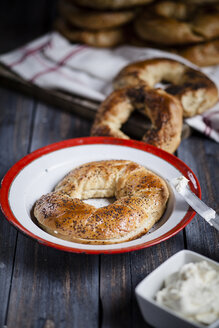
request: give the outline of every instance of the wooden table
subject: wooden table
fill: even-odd
[[[147,275],[170,256],[182,249],[189,249],[219,261],[219,233],[197,215],[185,229],[170,239],[155,246],[135,252],[115,255],[91,255],[67,253],[43,246],[19,232],[5,220],[4,215],[0,212],[0,328],[119,328],[137,328],[150,327],[143,320],[136,302],[134,291],[136,285]],[[73,114],[45,104],[0,86],[0,178],[2,178],[10,167],[22,157],[36,149],[54,142],[77,137],[89,136],[91,122]],[[193,135],[183,141],[177,151],[177,156],[185,162],[196,174],[201,184],[203,200],[219,212],[218,196],[219,192],[219,148],[217,143],[195,132]],[[42,21],[42,13],[49,1],[40,0],[32,11],[35,13],[34,32],[30,35],[28,28],[24,28],[21,39],[26,41],[46,29],[35,22]],[[9,30],[10,38],[5,34],[0,39],[9,43],[1,43],[2,50],[8,50],[18,44],[18,39],[13,40],[14,30]],[[21,15],[20,1],[12,1],[17,6],[13,12],[14,18],[18,20]],[[9,11],[10,0],[3,3]],[[26,6],[26,13],[30,2],[25,0]],[[32,26],[32,20],[28,18],[29,24],[24,25]]]
[[[17,328],[64,328],[81,327],[90,328],[105,327],[109,328],[122,327],[149,327],[143,320],[136,302],[134,291],[136,285],[149,273],[169,257],[181,249],[190,249],[207,256],[215,260],[219,260],[218,232],[197,215],[185,229],[170,239],[155,246],[135,252],[116,255],[88,255],[67,253],[43,246],[19,232],[6,221],[1,212],[0,231],[0,327]],[[54,142],[70,138],[88,136],[91,122],[57,108],[48,106],[33,99],[6,89],[0,88],[0,172],[1,178],[14,163],[31,151]],[[202,189],[203,200],[218,211],[219,171],[219,157],[218,144],[211,140],[199,134],[194,134],[182,142],[177,152],[177,156],[190,166],[199,179]]]

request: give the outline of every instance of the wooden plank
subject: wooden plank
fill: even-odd
[[[134,292],[135,289],[138,284],[142,280],[150,273],[155,269],[167,259],[174,254],[184,248],[184,244],[183,231],[181,231],[175,236],[166,241],[154,246],[138,251],[131,253],[131,269],[132,291],[132,327],[145,328],[147,327],[150,328],[151,326],[145,322],[140,312],[136,299]]]
[[[47,328],[51,327],[68,328],[86,327],[98,328],[99,300],[99,256],[81,255],[62,252],[40,245],[35,241],[21,235],[19,235],[17,245],[14,270],[15,273],[12,280],[11,296],[10,298],[7,324],[8,328],[19,327]],[[40,104],[37,107],[33,129],[31,151],[52,142],[85,134],[89,127],[89,123],[85,122],[81,122],[69,113],[60,112],[53,108]]]
[[[118,327],[125,327],[127,328],[132,327],[131,312],[130,310],[131,306],[131,282],[130,263],[130,259],[129,254],[123,254],[119,255],[113,255],[101,256],[100,279],[100,287],[101,313],[101,328]]]
[[[68,328],[75,328],[80,327],[85,328],[89,327],[98,328],[98,307],[99,303],[98,296],[98,256],[93,256],[74,254],[59,251],[40,245],[26,237],[19,235],[15,263],[14,275],[13,277],[7,325],[8,328],[20,327],[25,328],[47,328],[51,327]]]
[[[197,176],[201,186],[202,192],[202,198],[209,206],[214,208],[219,213],[218,203],[219,185],[219,149],[217,143],[204,137],[200,138],[200,134],[196,134],[188,140],[184,140],[178,150],[178,155],[187,165],[191,167],[194,172]],[[188,248],[211,258],[215,260],[219,261],[219,235],[217,231],[207,223],[197,214],[195,218],[186,228],[186,234],[187,246]]]
[[[155,246],[139,251],[129,253],[129,254],[101,256],[100,277],[100,289],[101,311],[101,328],[116,327],[136,327],[141,328],[151,327],[143,319],[136,301],[134,290],[138,283],[159,265],[168,258],[180,250],[184,248],[183,232],[180,232],[169,240]]]
[[[71,138],[78,137],[89,136],[90,130],[90,122],[85,120],[81,120],[80,118],[76,117],[71,114],[67,112],[63,112],[53,108],[51,108],[43,104],[39,104],[37,108],[36,118],[35,123],[35,128],[33,132],[32,145],[31,149],[32,151],[47,144],[53,143],[59,141]]]
[[[33,114],[33,101],[24,97],[3,89],[0,89],[0,101],[1,105],[0,116],[0,179],[2,179],[6,172],[13,164],[27,153],[29,145],[30,128]],[[13,270],[13,266],[17,235],[17,231],[7,222],[2,213],[0,213],[1,220],[0,229],[0,305],[0,327],[4,326],[6,320],[8,307],[8,301]]]

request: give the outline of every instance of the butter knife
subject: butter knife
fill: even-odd
[[[178,177],[180,178],[176,178],[171,180],[167,180],[170,184],[184,199],[199,215],[205,219],[208,223],[219,231],[219,215],[213,209],[208,206],[200,199],[188,188],[188,182],[190,181],[183,176]]]

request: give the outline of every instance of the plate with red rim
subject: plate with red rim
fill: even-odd
[[[39,149],[29,154],[17,162],[6,174],[2,181],[0,192],[0,203],[3,212],[8,221],[25,234],[35,239],[40,243],[60,250],[79,253],[101,254],[102,253],[119,253],[132,251],[148,247],[161,242],[173,236],[185,227],[192,219],[196,213],[187,204],[180,195],[170,188],[170,196],[165,213],[156,225],[146,234],[140,238],[130,241],[117,244],[105,245],[92,245],[75,243],[58,238],[49,234],[41,229],[36,223],[32,216],[32,210],[35,203],[42,195],[52,191],[56,184],[72,169],[82,164],[93,161],[103,160],[122,159],[131,160],[140,164],[164,178],[169,180],[184,175],[189,181],[189,188],[201,199],[201,189],[197,178],[190,168],[175,156],[155,147],[139,141],[121,139],[106,137],[86,137],[84,138],[71,139],[51,144]],[[97,206],[103,206],[109,203],[106,199],[93,200],[86,201]]]

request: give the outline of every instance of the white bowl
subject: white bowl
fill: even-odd
[[[138,285],[135,290],[137,300],[144,318],[148,323],[157,328],[170,328],[174,327],[181,328],[201,328],[205,327],[212,328],[219,328],[219,320],[208,326],[191,322],[179,316],[173,311],[169,309],[158,304],[155,300],[155,296],[158,291],[162,288],[163,284],[165,278],[171,274],[177,271],[185,264],[192,262],[199,262],[204,260],[217,270],[219,270],[219,263],[213,261],[206,257],[194,252],[187,250],[182,250],[171,257],[163,263],[156,269],[151,273],[142,281]]]

